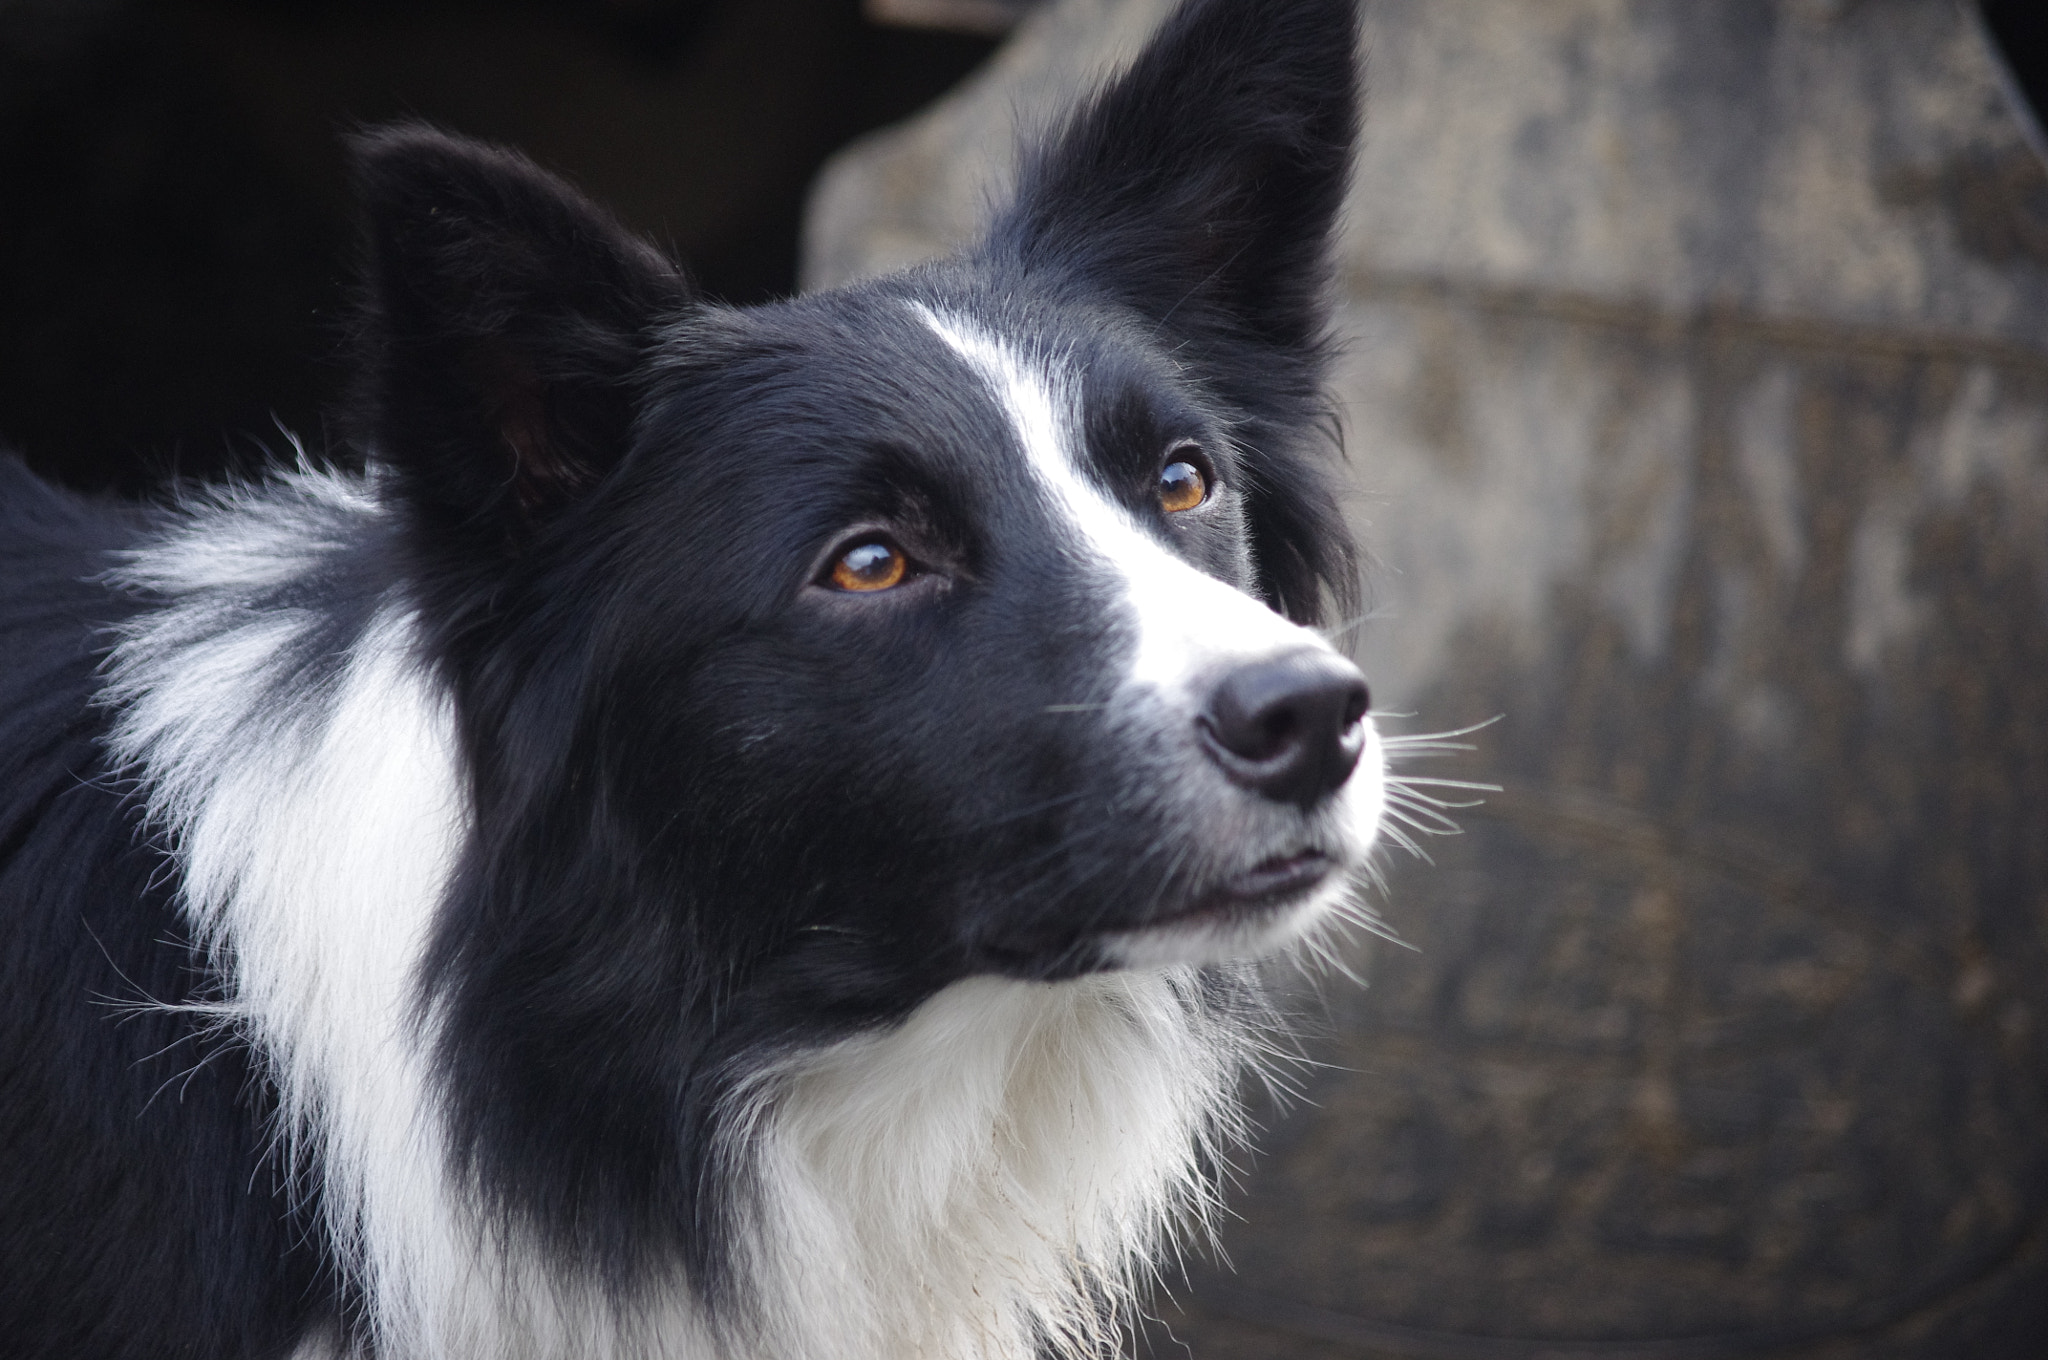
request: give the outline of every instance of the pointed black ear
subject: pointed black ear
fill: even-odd
[[[362,133],[352,142],[366,228],[361,382],[356,415],[372,457],[398,473],[405,494],[435,542],[505,549],[596,481],[625,451],[634,415],[634,379],[654,325],[688,305],[689,287],[672,263],[570,187],[517,154],[413,124]]]
[[[1330,239],[1344,194],[1359,121],[1356,0],[1194,0],[1172,16],[1131,67],[1095,96],[1021,171],[1016,204],[990,235],[989,249],[1013,253],[1027,268],[1060,268],[1188,334],[1212,327],[1278,347],[1316,347],[1323,333]]]

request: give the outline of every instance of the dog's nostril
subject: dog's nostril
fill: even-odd
[[[1275,800],[1310,807],[1342,786],[1354,768],[1365,743],[1360,721],[1369,708],[1370,696],[1362,675],[1347,661],[1329,652],[1303,651],[1240,666],[1225,675],[1212,692],[1197,725],[1207,751],[1232,781]]]
[[[1281,708],[1267,716],[1263,722],[1260,745],[1265,752],[1276,751],[1294,738],[1298,724],[1297,716],[1293,708]]]
[[[1370,709],[1370,691],[1361,675],[1355,690],[1345,709],[1344,726],[1349,728],[1357,724]]]

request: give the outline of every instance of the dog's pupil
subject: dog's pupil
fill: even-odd
[[[1206,494],[1206,484],[1200,471],[1191,462],[1177,461],[1163,469],[1160,480],[1160,494],[1163,508],[1169,512],[1177,512],[1193,508],[1202,503]]]
[[[858,545],[844,553],[835,565],[833,573],[834,584],[845,590],[870,591],[889,588],[902,581],[908,565],[902,553],[888,542],[874,541]]]

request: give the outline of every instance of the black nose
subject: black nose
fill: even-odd
[[[1239,666],[1219,681],[1197,721],[1205,749],[1232,781],[1276,801],[1293,803],[1306,810],[1341,787],[1354,769],[1364,746],[1363,718],[1371,702],[1365,679],[1354,665],[1330,652],[1303,651]]]

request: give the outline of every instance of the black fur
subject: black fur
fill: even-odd
[[[106,717],[91,705],[108,624],[132,608],[93,579],[149,527],[146,513],[79,501],[46,488],[13,456],[0,456],[0,754],[0,901],[6,948],[0,951],[0,1254],[0,1352],[26,1357],[206,1357],[279,1355],[323,1307],[314,1207],[292,1196],[268,1146],[271,1100],[245,1048],[184,1015],[137,1004],[211,1000],[211,984],[175,910],[175,870],[145,835],[101,749]]]
[[[278,710],[319,701],[375,611],[397,602],[418,614],[421,660],[451,694],[475,821],[417,983],[421,1009],[442,1017],[438,1072],[458,1161],[504,1218],[629,1294],[651,1269],[678,1258],[715,1308],[746,1311],[731,1248],[748,1191],[712,1126],[724,1095],[775,1056],[897,1020],[950,982],[980,973],[1055,980],[1102,967],[1101,935],[1187,910],[1219,870],[1179,844],[1156,755],[1057,712],[1105,702],[1122,635],[1081,626],[1096,584],[1067,558],[1020,474],[987,455],[1015,442],[975,377],[906,303],[962,314],[1020,344],[1061,351],[1084,373],[1089,452],[1103,481],[1142,515],[1163,447],[1194,438],[1247,497],[1228,517],[1150,527],[1171,550],[1304,623],[1353,598],[1353,560],[1326,466],[1324,276],[1355,128],[1354,14],[1347,0],[1218,0],[1189,7],[1131,70],[1028,160],[1016,205],[965,255],[850,290],[740,311],[705,304],[661,255],[525,159],[417,126],[374,131],[355,142],[366,227],[359,392],[345,422],[380,474],[384,514],[336,526],[290,589],[231,607],[300,610],[317,619],[279,675]],[[245,1035],[209,1032],[202,1017],[143,1005],[214,999],[221,984],[178,914],[178,864],[105,754],[98,671],[114,625],[157,603],[112,592],[100,577],[167,519],[60,496],[0,463],[0,922],[0,1350],[29,1357],[282,1356],[312,1328],[354,1325],[350,1288],[319,1228],[318,1185],[287,1186],[267,1122],[278,1097]],[[837,596],[814,585],[850,527],[887,525],[924,573],[885,599]]]

